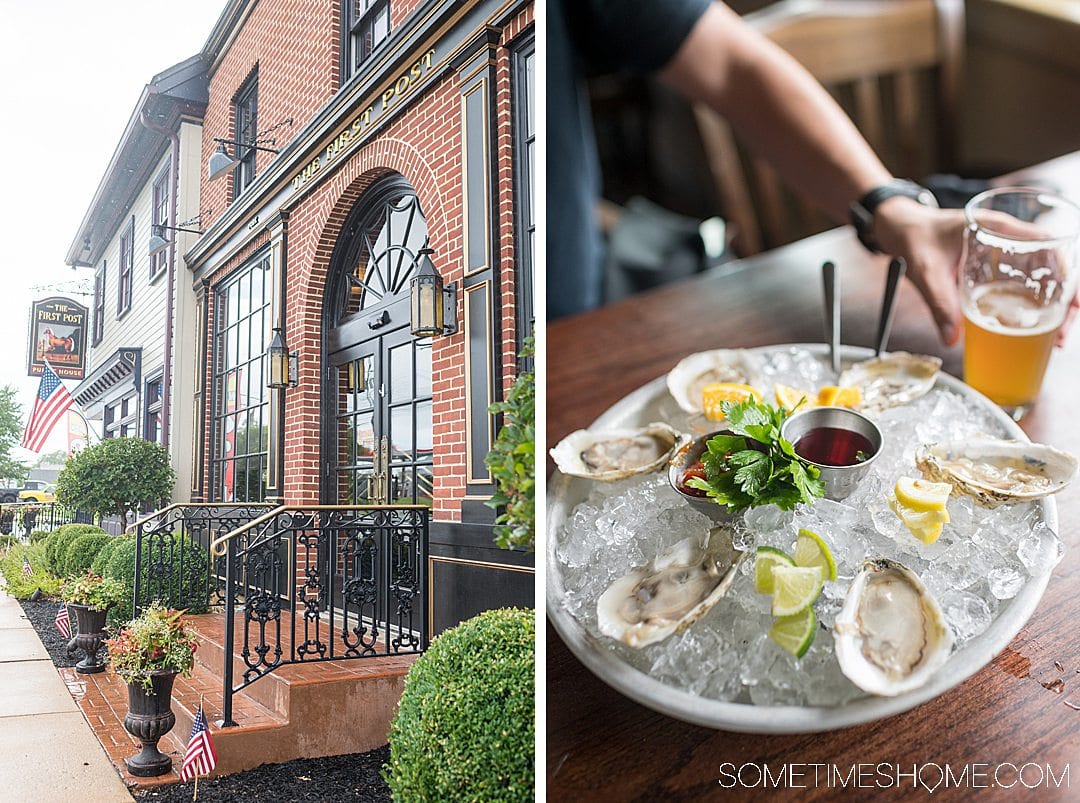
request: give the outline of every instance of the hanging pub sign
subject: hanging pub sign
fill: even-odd
[[[86,337],[88,318],[88,308],[70,299],[58,297],[53,297],[33,302],[31,309],[28,354],[28,376],[40,376],[47,362],[61,379],[84,379],[85,373]]]

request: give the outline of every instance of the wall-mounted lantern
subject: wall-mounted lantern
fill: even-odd
[[[266,353],[267,369],[267,387],[271,389],[284,389],[297,386],[298,381],[298,356],[296,352],[289,352],[280,327],[273,327],[273,336]]]
[[[448,287],[444,287],[442,278],[432,263],[430,255],[434,253],[432,249],[425,247],[419,250],[416,259],[416,268],[410,281],[411,332],[415,337],[423,337],[454,334],[458,331],[456,312],[457,308],[457,289],[455,283],[451,283]]]

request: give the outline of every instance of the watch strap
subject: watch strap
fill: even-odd
[[[890,198],[898,196],[908,197],[926,206],[937,207],[938,205],[932,193],[927,189],[912,181],[904,179],[894,179],[884,184],[873,188],[852,204],[849,209],[852,224],[861,243],[873,253],[882,253],[882,249],[873,234],[874,217],[877,209],[882,203]]]

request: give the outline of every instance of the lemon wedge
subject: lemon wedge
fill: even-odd
[[[895,484],[894,491],[898,503],[911,510],[920,512],[933,511],[943,511],[952,489],[951,485],[947,483],[938,483],[907,477],[900,477]]]

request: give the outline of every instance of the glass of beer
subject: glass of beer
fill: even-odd
[[[976,195],[964,208],[968,225],[959,282],[965,320],[964,380],[1019,420],[1037,398],[1056,336],[1077,286],[1077,244],[1080,237],[1080,208],[1066,200],[1042,190],[1027,188],[999,188]]]

